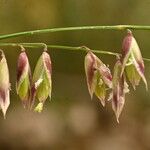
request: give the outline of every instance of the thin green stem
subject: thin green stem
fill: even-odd
[[[148,58],[143,58],[144,61],[150,62],[150,59]]]
[[[46,44],[42,43],[0,43],[0,46],[10,46],[14,47],[18,46],[18,47],[22,46],[28,48],[37,48],[41,47],[45,48],[45,46],[46,45],[46,46],[47,48],[60,49],[68,50],[73,51],[82,51],[86,52],[88,51],[86,47],[85,46],[75,47],[68,46],[52,45],[47,45]],[[120,55],[119,53],[115,53],[107,51],[99,50],[91,50],[92,52],[101,54],[110,55],[116,56],[116,57]]]
[[[72,31],[83,30],[124,30],[128,29],[135,30],[150,30],[150,26],[136,25],[113,25],[109,26],[88,26],[72,27],[56,28],[44,29],[29,31],[20,32],[16,33],[1,35],[0,36],[0,40],[5,39],[17,37],[22,36],[27,36],[39,34],[49,33],[56,32]]]
[[[4,46],[8,46],[17,47],[15,46],[19,47],[22,46],[28,48],[41,48],[41,47],[45,49],[45,48],[60,49],[74,51],[81,51],[86,52],[88,51],[86,47],[84,46],[75,47],[69,46],[53,45],[47,45],[44,43],[0,43],[1,48],[2,47]],[[95,53],[100,54],[108,55],[117,57],[121,56],[121,54],[108,51],[98,50],[90,50]],[[150,62],[150,59],[146,58],[143,58],[145,61]]]

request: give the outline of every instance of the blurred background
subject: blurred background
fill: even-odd
[[[7,58],[10,71],[11,89],[11,104],[8,110],[6,120],[3,119],[2,112],[0,116],[0,149],[25,149],[73,150],[134,150],[150,150],[150,92],[146,92],[143,82],[134,92],[131,86],[131,91],[126,97],[126,101],[124,109],[120,117],[120,124],[117,124],[113,111],[111,109],[111,105],[109,102],[104,109],[99,101],[95,96],[91,102],[86,83],[84,69],[84,59],[85,53],[81,52],[72,52],[64,50],[49,49],[53,65],[53,84],[52,101],[46,101],[43,113],[39,114],[27,111],[23,109],[21,102],[15,92],[16,71],[17,57],[20,52],[20,48],[3,47]],[[0,0],[0,34],[5,34],[29,30],[47,28],[62,27],[92,25],[108,25],[127,24],[150,25],[150,0],[143,1],[139,0],[107,0],[103,1],[99,0],[24,0]],[[52,44],[74,46],[78,46],[85,45],[93,49],[108,50],[114,52],[120,52],[122,40],[125,35],[125,31],[112,31],[108,30],[100,31],[75,31],[61,32],[14,38],[0,41],[2,42],[43,42],[47,44]],[[150,58],[150,31],[133,31],[138,42],[144,57]],[[38,58],[42,52],[42,48],[36,49],[28,49],[27,50],[32,70],[33,71]],[[115,58],[111,56],[97,55],[105,63],[110,65],[111,71],[115,62]],[[150,63],[145,62],[146,70],[146,79],[150,82]]]

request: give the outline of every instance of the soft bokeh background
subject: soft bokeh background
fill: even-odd
[[[84,59],[85,53],[81,52],[72,52],[65,50],[61,50],[49,49],[53,64],[53,86],[52,101],[47,101],[44,110],[42,114],[38,114],[24,110],[19,99],[16,94],[15,90],[16,70],[17,59],[19,52],[19,48],[3,47],[7,58],[10,71],[10,75],[12,87],[11,96],[11,104],[8,110],[7,119],[4,120],[1,113],[0,120],[0,149],[36,149],[69,150],[110,150],[150,150],[150,94],[146,90],[142,82],[135,92],[132,89],[126,98],[126,103],[122,114],[120,118],[120,125],[116,123],[115,117],[111,109],[111,103],[107,104],[106,108],[103,108],[95,96],[92,102],[87,90],[84,72]],[[127,24],[135,24],[150,25],[150,1],[148,0],[96,0],[8,0],[0,0],[0,34],[4,34],[37,29],[59,27],[91,25],[104,25]],[[120,52],[122,40],[126,32],[122,31],[112,31],[79,31],[54,33],[24,37],[20,37],[1,41],[2,42],[43,42],[49,44],[53,44],[75,46],[85,45],[94,49],[108,50],[116,52]],[[150,31],[134,31],[134,35],[139,43],[143,56],[150,58]],[[32,70],[33,70],[37,60],[43,50],[40,48],[38,49],[27,49],[28,54]],[[112,70],[115,60],[112,56],[107,56],[97,55],[107,64],[109,64]],[[146,63],[146,75],[148,82],[150,79],[150,63]]]

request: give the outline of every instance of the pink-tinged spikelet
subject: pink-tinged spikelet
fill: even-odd
[[[147,90],[148,89],[147,84],[147,83],[146,79],[144,75],[144,69],[145,71],[144,63],[139,46],[138,46],[137,42],[133,36],[131,31],[128,30],[128,32],[123,41],[122,48],[123,53],[122,54],[122,64],[121,76],[123,73],[125,69],[126,71],[127,76],[133,87],[135,90],[135,87],[139,84],[141,77],[144,82]]]
[[[17,76],[16,89],[17,93],[22,101],[23,104],[25,108],[30,108],[31,103],[30,100],[31,102],[30,96],[31,98],[31,74],[30,67],[29,63],[28,58],[25,51],[24,51],[22,52],[21,52],[18,58],[17,71]]]
[[[48,95],[51,99],[52,82],[51,77],[52,73],[52,69],[51,60],[49,54],[47,52],[43,52],[38,61],[35,68],[33,76],[32,91],[33,99],[36,98],[38,99],[40,103],[39,104],[35,109],[35,111],[41,112],[42,109],[41,106],[43,107],[43,105],[45,101],[48,97]],[[38,107],[39,105],[40,107],[40,108]]]
[[[115,113],[118,124],[119,122],[119,117],[121,113],[124,106],[125,100],[125,94],[129,92],[127,82],[126,84],[124,73],[122,76],[121,73],[122,65],[120,61],[121,60],[117,60],[117,61],[114,67],[114,71],[112,83],[113,83],[112,86],[112,108]]]
[[[94,93],[100,100],[102,105],[105,106],[106,91],[106,87],[107,85],[109,89],[110,88],[112,87],[112,78],[111,73],[108,67],[95,55],[90,51],[89,51],[85,57],[85,63],[84,61],[85,67],[85,71],[87,84],[89,93],[90,93],[91,99],[92,99]]]
[[[6,112],[10,104],[10,87],[9,76],[9,72],[7,62],[4,54],[2,50],[0,52],[0,106],[2,110],[2,111],[5,119]]]

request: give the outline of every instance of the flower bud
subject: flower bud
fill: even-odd
[[[17,76],[16,89],[17,93],[22,101],[25,108],[30,108],[30,104],[31,88],[31,74],[30,67],[27,55],[26,54],[24,50],[23,52],[21,52],[18,58],[17,72]]]
[[[134,37],[133,36],[131,31],[128,31],[128,33],[126,37],[124,38],[123,43],[123,48],[122,46],[123,52],[123,56],[122,61],[123,65],[122,68],[121,75],[123,74],[124,70],[126,70],[127,76],[133,87],[135,90],[135,86],[137,86],[139,84],[141,77],[144,83],[145,83],[146,89],[148,89],[147,84],[146,77],[145,79],[144,72],[145,68],[144,66],[144,62],[142,57],[141,52],[137,43]]]
[[[10,87],[9,76],[9,72],[7,62],[4,54],[2,50],[0,52],[0,106],[2,110],[4,117],[5,119],[6,112],[9,106],[10,102]]]
[[[127,83],[126,83],[124,75],[121,76],[121,73],[122,65],[120,61],[121,60],[117,60],[117,61],[114,67],[113,81],[111,82],[113,82],[112,91],[112,108],[115,113],[118,124],[119,122],[119,117],[121,113],[124,106],[125,100],[125,95],[128,91],[129,92]]]
[[[36,97],[39,101],[40,103],[44,103],[48,96],[51,98],[52,83],[51,79],[52,69],[51,64],[51,60],[49,54],[47,52],[43,52],[38,61],[35,68],[33,76],[33,80],[32,93],[34,99]]]
[[[109,68],[95,55],[90,51],[89,51],[85,57],[85,71],[87,83],[88,88],[91,98],[92,98],[94,93],[100,100],[103,106],[105,105],[106,90],[106,86],[108,86],[110,89],[112,85],[112,77]]]

